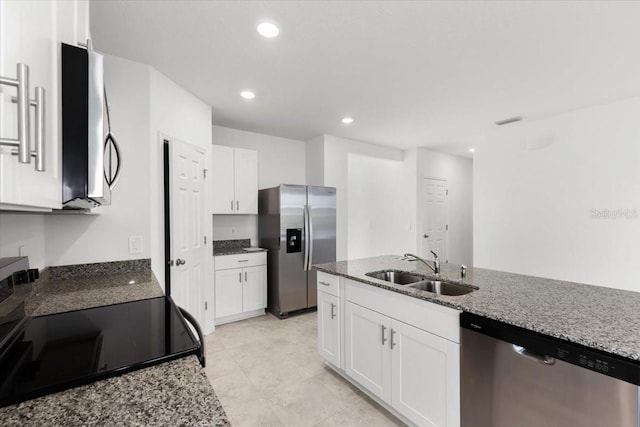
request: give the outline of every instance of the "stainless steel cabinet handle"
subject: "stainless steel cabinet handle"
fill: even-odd
[[[30,156],[36,159],[35,169],[38,171],[45,171],[45,153],[44,149],[45,121],[45,114],[44,110],[45,104],[45,90],[41,87],[35,87],[35,99],[29,101],[29,105],[35,107],[35,150],[30,152]],[[12,155],[20,155],[20,149],[11,152]],[[14,104],[18,102],[18,98],[13,96],[11,100]]]
[[[331,306],[331,319],[334,319],[336,316],[334,310],[336,306],[336,305],[332,303]]]
[[[236,211],[239,211],[239,201],[236,201]]]
[[[234,211],[234,202],[235,201],[231,200],[231,211]]]
[[[543,354],[539,354],[531,351],[523,347],[513,344],[512,345],[512,350],[516,353],[525,357],[529,359],[543,364],[550,365],[555,364],[556,359],[552,357]]]
[[[381,344],[384,346],[387,340],[385,336],[386,327],[383,325],[381,325],[381,338],[382,336]]]
[[[390,347],[392,350],[395,346],[394,338],[395,332],[395,330],[391,328]]]
[[[330,286],[330,283],[324,282],[322,281],[318,282],[322,285],[326,286]]]
[[[0,138],[0,145],[10,146],[18,148],[18,159],[20,163],[30,163],[31,159],[30,143],[29,108],[31,103],[29,96],[29,68],[26,64],[18,63],[17,66],[16,79],[4,77],[0,77],[0,84],[17,87],[17,97],[16,101],[17,105],[18,135],[17,139],[7,138]]]
[[[250,260],[246,259],[242,259],[244,260],[238,260],[238,262],[247,262]]]
[[[239,283],[242,283],[242,272],[239,272]]]
[[[247,276],[247,272],[245,272],[245,278],[244,279],[246,283],[248,279]]]

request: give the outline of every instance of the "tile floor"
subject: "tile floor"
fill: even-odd
[[[205,339],[207,362],[206,372],[233,426],[397,426],[404,425],[377,404],[325,366],[316,349],[317,313],[312,312],[280,320],[270,314],[264,316],[220,326]]]

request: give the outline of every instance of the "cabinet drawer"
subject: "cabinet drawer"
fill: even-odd
[[[266,252],[262,252],[258,253],[252,253],[232,255],[228,255],[214,256],[214,270],[220,270],[234,268],[240,268],[253,266],[266,265]]]
[[[339,277],[337,276],[318,271],[317,276],[317,287],[319,292],[325,292],[335,296],[340,296],[339,289]]]

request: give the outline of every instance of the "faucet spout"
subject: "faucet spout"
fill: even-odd
[[[406,253],[404,255],[405,258],[413,258],[421,262],[431,269],[435,274],[439,274],[440,272],[440,264],[438,256],[434,251],[430,251],[434,256],[434,266],[431,266],[428,262],[414,254]]]

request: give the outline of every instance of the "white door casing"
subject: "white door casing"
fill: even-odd
[[[432,255],[429,251],[433,251],[441,258],[442,262],[448,262],[447,247],[448,234],[447,215],[447,198],[448,192],[446,179],[424,177],[421,184],[422,222],[422,256],[426,259],[432,259]]]
[[[171,257],[173,264],[171,271],[171,295],[175,303],[192,314],[201,325],[205,325],[205,302],[204,281],[205,277],[204,216],[204,153],[197,148],[189,144],[171,139],[170,144],[171,159],[170,165],[171,235]]]

